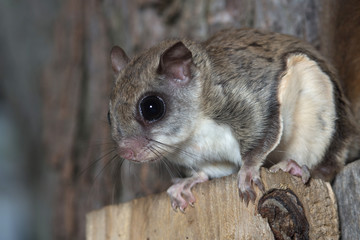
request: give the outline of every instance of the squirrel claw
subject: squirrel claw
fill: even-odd
[[[203,173],[198,173],[200,174],[196,174],[192,177],[181,179],[177,179],[175,180],[173,185],[167,190],[167,192],[170,197],[171,201],[171,205],[176,213],[178,208],[184,214],[187,207],[189,205],[193,207],[196,200],[194,196],[191,191],[192,187],[198,183],[203,182],[208,180],[208,176]]]
[[[238,176],[239,197],[245,202],[245,203],[247,207],[249,202],[255,203],[255,202],[257,195],[254,188],[253,183],[263,192],[265,191],[263,184],[260,178],[259,171],[260,170],[250,167],[243,166],[240,170]]]

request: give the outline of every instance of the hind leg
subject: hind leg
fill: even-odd
[[[288,160],[284,160],[273,166],[270,169],[271,172],[276,172],[280,170],[280,169],[293,175],[294,176],[302,177],[301,178],[304,184],[305,184],[309,181],[310,177],[310,172],[309,168],[305,165],[300,166],[297,162],[291,159]]]

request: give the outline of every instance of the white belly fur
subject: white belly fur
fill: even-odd
[[[199,122],[191,140],[189,141],[185,150],[187,152],[180,155],[181,162],[187,166],[191,166],[195,169],[198,169],[211,177],[222,177],[238,171],[238,170],[241,165],[241,160],[240,147],[238,142],[235,138],[229,126],[217,124],[214,120],[204,118]]]

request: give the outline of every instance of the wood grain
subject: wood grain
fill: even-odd
[[[360,160],[359,160],[347,165],[337,176],[334,182],[334,191],[338,199],[339,213],[340,220],[341,224],[341,235],[342,239],[359,239],[360,233],[360,180]]]
[[[197,201],[194,208],[187,208],[185,214],[171,210],[169,197],[164,193],[133,200],[124,204],[108,206],[102,209],[87,214],[87,240],[108,239],[114,240],[143,239],[262,239],[274,239],[273,234],[266,220],[257,213],[256,208],[259,196],[255,204],[250,203],[248,207],[239,199],[237,186],[236,175],[214,180],[196,186],[193,191]],[[330,184],[317,179],[311,179],[309,185],[304,185],[299,178],[293,177],[286,173],[280,172],[273,174],[262,168],[261,175],[267,192],[271,189],[291,189],[303,205],[306,217],[310,227],[309,234],[310,239],[339,239],[337,207],[335,197]]]

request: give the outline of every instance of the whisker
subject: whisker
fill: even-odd
[[[174,178],[178,177],[182,175],[181,170],[177,164],[173,165],[175,164],[170,165],[170,160],[168,160],[165,156],[161,161],[163,162],[165,166],[169,169],[171,177]],[[175,174],[172,172],[175,171]],[[170,167],[173,166],[173,168]]]
[[[180,164],[173,164],[171,165],[175,170],[177,175],[180,176],[181,176],[183,171],[182,170],[179,165]],[[162,155],[163,159],[162,157],[162,163],[163,161],[165,165],[166,163],[170,168],[170,165],[172,161],[170,161],[167,157],[163,156]],[[161,155],[160,151],[155,148],[157,148],[161,150],[169,152],[167,150],[167,149],[157,145],[154,145],[153,148]]]
[[[89,147],[98,146],[115,146],[116,144],[114,142],[110,141],[94,141],[93,143],[89,144],[88,143]]]
[[[95,181],[105,169],[112,163],[112,161],[118,157],[117,153],[116,155],[113,156],[110,160],[106,162],[102,169],[98,172],[94,178]]]
[[[175,178],[176,177],[171,168],[169,165],[170,164],[166,161],[167,159],[167,158],[163,156],[162,155],[157,149],[151,146],[147,148],[158,157],[161,161],[162,162],[163,162],[165,167],[169,173],[171,177],[171,178]]]
[[[158,143],[158,145],[154,145],[153,148],[157,147],[158,148],[164,151],[168,151],[164,146],[166,147],[175,148],[175,149],[180,151],[183,153],[184,153],[189,157],[194,160],[197,160],[202,159],[198,155],[190,153],[180,148],[171,146],[160,142],[155,140],[149,140],[157,143]],[[175,164],[175,167],[178,174],[178,176],[179,176],[183,175],[180,173],[182,172],[180,168],[179,169],[179,165]],[[195,175],[199,175],[195,169],[190,165],[186,167],[189,168],[192,172]],[[169,160],[165,157],[163,157],[163,161],[167,161],[172,162]],[[163,146],[158,146],[160,145],[165,145]],[[171,177],[173,177],[172,175]]]
[[[108,156],[112,153],[116,151],[116,148],[113,148],[113,149],[101,156],[88,165],[87,167],[80,171],[81,172],[77,175],[80,177],[81,176],[87,171],[96,165],[99,161]],[[114,155],[117,156],[117,155],[118,154]]]
[[[148,139],[151,141],[163,146],[177,150],[187,156],[195,160],[199,160],[200,158],[200,156],[196,154],[192,153],[189,152],[181,148],[174,146],[169,145],[152,139]],[[163,147],[157,146],[161,149],[167,151],[167,149]]]
[[[120,189],[121,183],[121,176],[122,178],[121,169],[122,165],[124,161],[125,160],[119,157],[118,158],[119,161],[116,161],[116,165],[114,169],[113,167],[113,173],[112,171],[114,182],[112,192],[112,202],[117,204],[119,195],[116,191],[119,189]],[[115,199],[116,197],[116,201],[115,203]]]
[[[183,150],[181,151],[186,154],[190,159],[197,161],[200,159],[201,159],[201,158],[194,154],[189,153]],[[196,170],[190,165],[188,165],[187,168],[189,168],[194,174],[198,174]],[[159,147],[161,146],[156,146],[159,148],[166,151],[166,149]],[[180,172],[181,172],[179,168],[177,167],[177,171]],[[178,166],[179,165],[174,165],[177,166]],[[180,148],[179,150],[181,150]]]
[[[117,158],[118,158],[118,156],[116,153],[115,155],[111,157],[101,169],[98,173],[97,172],[94,178],[93,176],[93,180],[91,183],[88,191],[88,195],[90,196],[94,194],[96,194],[94,193],[99,190],[96,189],[100,186],[99,185],[95,183],[97,183],[100,181],[99,176],[103,173],[105,169],[109,167],[112,162]],[[92,163],[90,167],[91,167],[98,162],[103,158],[113,152],[112,150],[111,152],[106,154],[98,159]],[[89,204],[91,200],[90,199],[92,198],[89,198]],[[86,169],[85,169],[86,171],[89,167]]]
[[[268,162],[272,165],[273,165],[277,164],[273,161],[269,159],[266,159],[266,162]]]

